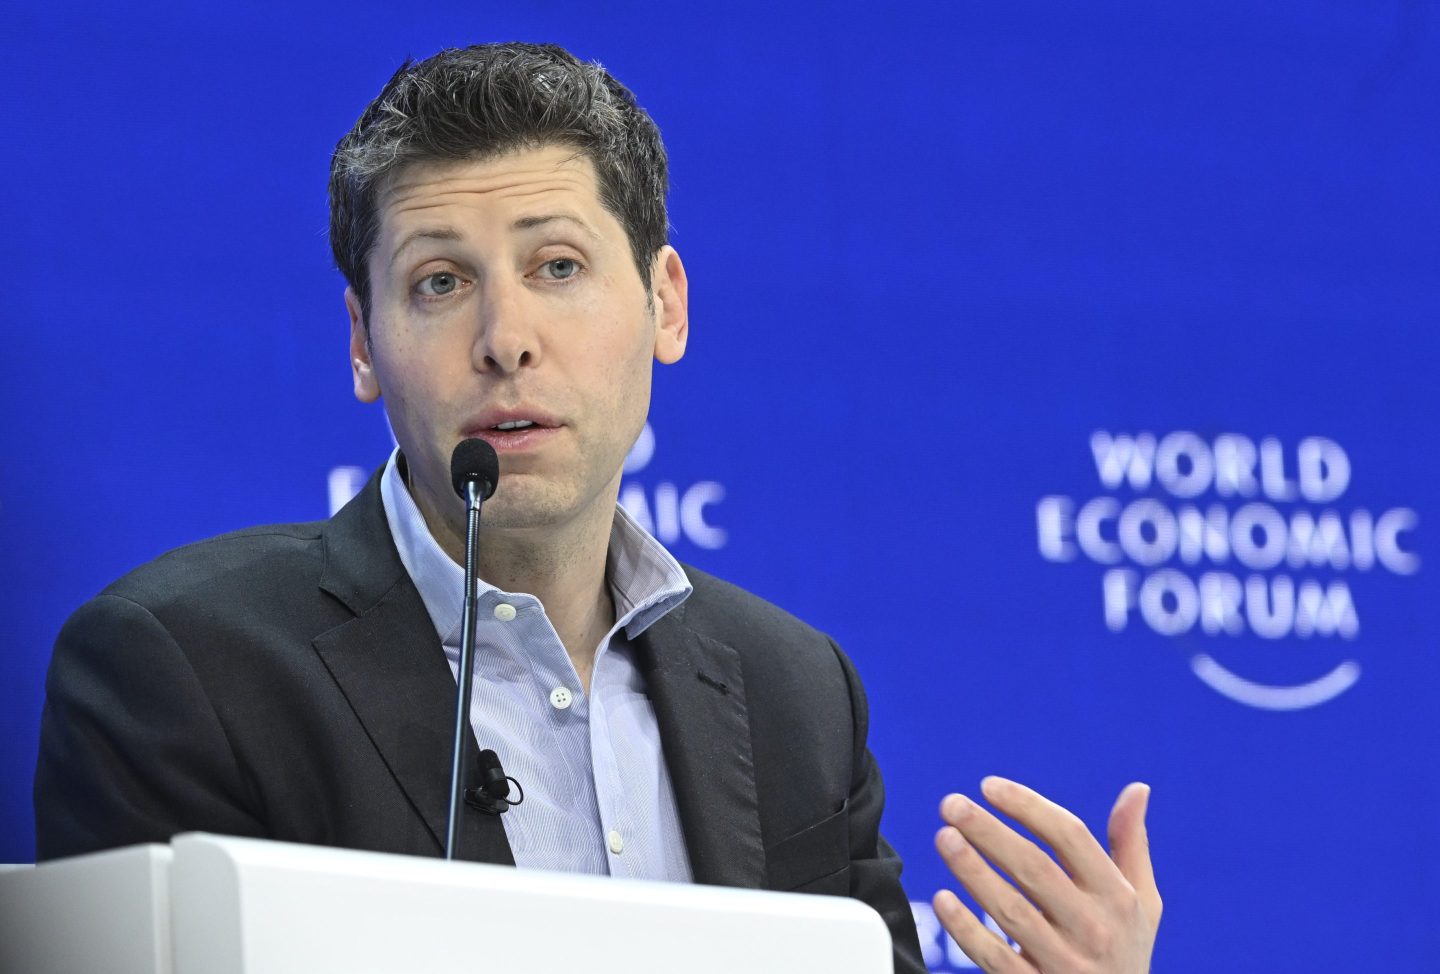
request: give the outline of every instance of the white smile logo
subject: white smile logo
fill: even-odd
[[[1223,434],[1209,441],[1192,432],[1129,435],[1095,431],[1090,444],[1098,477],[1105,490],[1137,494],[1127,499],[1107,493],[1080,503],[1063,494],[1044,497],[1037,503],[1037,541],[1042,556],[1055,563],[1083,559],[1107,567],[1100,582],[1104,620],[1111,632],[1124,632],[1136,617],[1160,635],[1178,637],[1196,632],[1212,637],[1253,635],[1265,640],[1329,638],[1356,639],[1361,621],[1344,574],[1380,570],[1403,576],[1417,573],[1421,560],[1408,545],[1419,519],[1412,508],[1338,510],[1334,505],[1350,484],[1350,458],[1336,441],[1307,436],[1288,454],[1280,441]],[[1359,680],[1361,666],[1348,658],[1317,678],[1278,684],[1247,679],[1219,662],[1214,653],[1197,652],[1189,659],[1192,672],[1207,685],[1236,702],[1263,709],[1297,711],[1337,698]],[[1164,496],[1144,496],[1157,486]]]

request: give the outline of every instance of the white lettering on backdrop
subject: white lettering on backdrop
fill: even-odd
[[[1362,618],[1345,575],[1377,571],[1405,577],[1419,572],[1421,561],[1413,543],[1420,516],[1410,507],[1341,509],[1336,503],[1351,485],[1352,465],[1341,444],[1318,435],[1304,438],[1288,451],[1279,439],[1224,434],[1208,439],[1192,432],[1117,434],[1101,430],[1091,436],[1090,449],[1103,493],[1081,501],[1067,495],[1044,496],[1036,506],[1037,543],[1041,556],[1052,562],[1087,561],[1107,567],[1100,578],[1100,607],[1106,627],[1119,634],[1138,622],[1161,635],[1254,636],[1266,639],[1357,638]],[[1316,681],[1279,687],[1245,680],[1202,653],[1192,658],[1192,669],[1205,683],[1241,702],[1271,710],[1314,706],[1346,690],[1359,676],[1359,664],[1348,660]]]

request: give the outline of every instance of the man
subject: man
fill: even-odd
[[[126,576],[78,611],[59,636],[50,674],[36,782],[38,856],[45,858],[152,840],[190,829],[425,855],[440,853],[447,809],[450,713],[460,636],[464,507],[450,484],[450,453],[463,438],[485,438],[500,456],[500,487],[485,507],[479,563],[481,619],[472,730],[525,788],[525,802],[500,818],[469,807],[460,828],[462,856],[529,867],[857,896],[890,925],[898,972],[923,969],[896,856],[879,834],[883,787],[868,747],[865,697],[850,662],[829,639],[760,599],[678,563],[616,506],[622,461],[646,421],[653,359],[668,365],[683,356],[688,335],[686,270],[666,237],[667,162],[655,125],[614,78],[556,48],[511,43],[445,52],[399,71],[336,148],[331,171],[331,242],[345,279],[354,393],[365,403],[383,399],[399,448],[356,499],[327,523],[256,528],[177,550]],[[1015,784],[988,779],[985,796],[1054,846],[1065,869],[967,799],[947,797],[938,847],[959,878],[1025,949],[1015,954],[947,893],[936,898],[937,913],[966,950],[989,970],[1144,970],[1159,914],[1143,831],[1144,788],[1123,794],[1112,822],[1113,863],[1071,815]],[[976,848],[1015,878],[1027,900],[972,851]]]

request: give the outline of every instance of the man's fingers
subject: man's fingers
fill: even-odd
[[[1051,920],[994,869],[966,839],[959,829],[953,826],[940,829],[936,836],[936,847],[946,864],[975,900],[1011,938],[1024,947],[1043,969],[1063,968],[1072,959],[1061,936],[1052,925]],[[951,795],[943,804],[951,811],[956,803],[965,801],[961,796]],[[1070,881],[1046,858],[1048,863],[1068,889]],[[1044,893],[1059,892],[1046,887]],[[1026,841],[1013,836],[1019,842]]]
[[[1132,885],[1151,920],[1158,922],[1161,911],[1161,902],[1154,875],[1145,820],[1150,793],[1149,785],[1136,782],[1127,785],[1118,798],[1109,818],[1108,831],[1111,856],[1122,874]]]
[[[1112,893],[1119,884],[1110,858],[1082,821],[1071,812],[1034,791],[1014,781],[994,776],[981,780],[982,793],[991,804],[1026,827],[1051,848],[1077,886],[1095,893]]]
[[[941,890],[931,901],[938,920],[970,959],[989,974],[1038,974],[1036,968],[1014,950],[1001,938],[988,928],[949,890]]]
[[[1150,864],[1144,820],[1149,788],[1136,783],[1123,791],[1110,817],[1112,860],[1079,818],[1030,789],[1009,780],[991,777],[982,781],[982,791],[990,803],[1025,826],[1038,838],[1036,843],[1026,839],[983,808],[959,795],[946,796],[940,812],[950,826],[937,833],[936,844],[947,864],[985,910],[1024,948],[1019,969],[995,952],[994,941],[980,936],[981,926],[967,910],[943,897],[936,897],[937,916],[968,952],[972,945],[1007,971],[1146,971],[1160,917],[1160,901]],[[1021,895],[998,871],[1010,874],[1030,898]],[[1049,844],[1061,863],[1057,866],[1037,842]]]
[[[1005,896],[1006,892],[1024,904],[1025,909],[1064,928],[1073,929],[1083,925],[1082,917],[1087,906],[1084,896],[1061,868],[1042,849],[1016,832],[985,809],[961,795],[951,794],[941,802],[941,815],[961,836],[1014,881],[1044,914],[1044,918],[971,849],[959,849],[953,860],[941,845],[944,829],[937,838],[937,847],[952,870],[982,905],[1012,937],[1033,952],[1041,950],[1043,964],[1052,964],[1058,959],[1045,952],[1045,944],[1032,944],[1022,931],[1006,924],[1005,913],[1012,907]],[[1019,923],[1025,919],[1022,913],[1010,922]]]

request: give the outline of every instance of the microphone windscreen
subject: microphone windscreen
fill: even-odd
[[[497,753],[491,749],[482,749],[478,755],[482,781],[479,789],[490,799],[507,799],[510,790],[509,783]]]
[[[470,438],[460,442],[452,454],[451,468],[453,488],[462,499],[466,498],[466,485],[471,479],[480,483],[482,500],[487,499],[493,494],[498,481],[499,467],[498,458],[492,446],[482,438]]]

